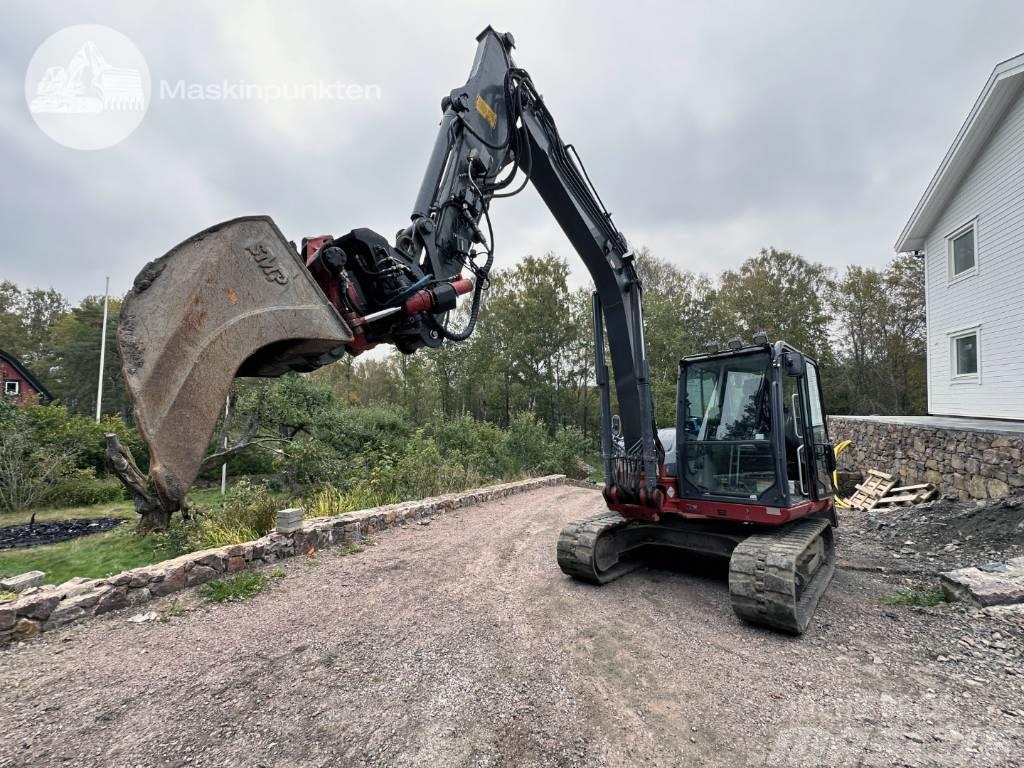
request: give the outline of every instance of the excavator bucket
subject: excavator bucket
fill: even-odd
[[[278,376],[290,370],[311,370],[337,357],[353,333],[323,293],[292,246],[268,216],[238,218],[209,228],[185,241],[141,270],[123,306],[117,335],[127,387],[134,409],[136,422],[150,449],[150,479],[163,505],[178,509],[199,470],[211,435],[235,376]]]

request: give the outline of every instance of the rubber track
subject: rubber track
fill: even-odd
[[[607,536],[613,536],[616,531],[628,525],[630,521],[615,512],[608,511],[571,523],[562,529],[557,546],[557,561],[563,572],[578,579],[598,585],[607,583],[635,569],[640,564],[634,561],[618,561],[606,569],[600,569],[596,561],[599,540]]]
[[[737,615],[748,622],[795,634],[804,633],[818,602],[831,580],[835,569],[835,554],[833,533],[828,520],[799,520],[778,531],[750,536],[736,547],[730,560],[729,586],[732,605]],[[796,566],[800,555],[820,537],[824,539],[823,561],[805,586],[798,601],[796,597]]]

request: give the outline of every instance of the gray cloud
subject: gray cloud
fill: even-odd
[[[466,79],[478,31],[488,23],[517,35],[517,62],[531,71],[568,140],[576,144],[618,224],[631,240],[688,269],[713,272],[736,265],[765,245],[789,248],[838,268],[854,263],[879,267],[995,63],[1020,52],[1024,6],[1016,2],[962,3],[705,3],[431,3],[429,14],[405,4],[316,2],[40,3],[7,2],[0,34],[0,208],[6,245],[0,276],[26,285],[55,287],[76,299],[102,290],[104,274],[121,293],[141,266],[200,228],[237,215],[269,212],[292,238],[369,226],[389,235],[405,223],[437,125],[440,97]],[[379,85],[382,98],[370,101],[190,102],[155,99],[140,129],[117,147],[81,153],[55,144],[34,126],[24,101],[24,71],[36,47],[55,30],[77,23],[105,23],[130,37],[145,54],[153,80],[291,82],[320,79]],[[573,260],[571,249],[535,193],[494,205],[500,265],[550,249]]]

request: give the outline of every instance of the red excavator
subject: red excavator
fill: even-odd
[[[605,512],[566,526],[557,543],[557,561],[565,574],[601,585],[635,568],[652,547],[729,558],[729,585],[733,608],[744,621],[802,634],[834,571],[832,457],[817,364],[792,346],[758,332],[748,344],[737,338],[679,362],[676,425],[659,431],[655,425],[645,348],[641,285],[627,241],[614,224],[573,146],[563,142],[549,109],[527,72],[512,61],[513,37],[487,28],[481,33],[469,80],[441,100],[441,123],[408,224],[391,240],[369,229],[303,239],[298,248],[265,216],[238,218],[202,231],[143,268],[123,306],[118,337],[137,422],[151,450],[151,485],[166,508],[179,508],[195,476],[233,378],[309,371],[386,343],[405,353],[464,340],[472,335],[494,258],[494,236],[488,211],[493,200],[514,195],[531,182],[587,267],[594,281],[593,316],[597,382],[601,401]],[[468,293],[471,306],[463,328],[453,327],[457,298]],[[610,386],[614,385],[619,413],[612,415]]]

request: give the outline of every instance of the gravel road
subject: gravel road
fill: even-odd
[[[800,640],[745,626],[733,616],[721,568],[644,569],[600,588],[572,582],[558,570],[553,553],[562,524],[602,509],[598,492],[561,485],[459,511],[380,535],[375,545],[358,554],[323,553],[285,563],[287,575],[251,601],[210,608],[189,594],[177,603],[192,608],[161,623],[128,624],[126,611],[56,631],[0,654],[0,766],[727,766],[1024,766],[1024,677],[1019,620],[981,616],[955,604],[931,608],[887,607],[878,601],[904,578],[844,568],[842,535],[840,569],[807,634]]]

